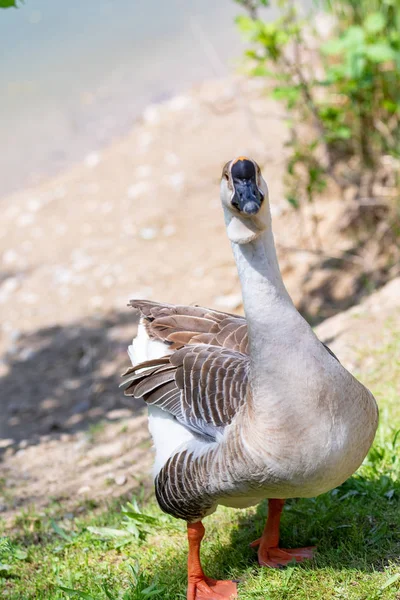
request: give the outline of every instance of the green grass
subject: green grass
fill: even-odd
[[[282,600],[288,598],[299,600],[340,599],[359,600],[400,599],[400,432],[400,333],[389,329],[388,338],[384,347],[359,357],[361,366],[358,376],[374,391],[381,408],[381,421],[375,443],[359,472],[339,488],[317,498],[288,501],[282,518],[281,541],[283,546],[318,545],[315,561],[281,570],[262,569],[257,565],[255,552],[248,546],[262,531],[266,512],[265,503],[253,509],[237,511],[222,508],[206,521],[206,537],[203,544],[203,562],[207,574],[219,578],[240,579],[239,594],[241,600]],[[145,514],[140,513],[136,504],[128,505],[121,511],[120,502],[111,504],[106,511],[94,516],[90,506],[80,516],[61,518],[62,507],[54,506],[42,514],[24,513],[17,518],[11,530],[0,531],[0,596],[14,600],[82,598],[98,600],[143,600],[150,598],[177,600],[185,598],[186,578],[186,551],[185,524],[161,513],[153,498],[146,500],[139,500]]]

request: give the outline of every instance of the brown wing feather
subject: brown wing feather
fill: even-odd
[[[130,306],[139,309],[144,317],[144,321],[149,337],[170,344],[171,349],[177,349],[188,344],[207,344],[231,349],[248,355],[248,346],[247,325],[244,317],[197,306],[172,305],[143,300],[130,300]]]
[[[140,310],[145,319],[146,330],[150,338],[157,339],[170,345],[171,349],[177,349],[189,344],[206,344],[231,349],[246,355],[249,354],[249,345],[246,319],[244,317],[197,306],[172,305],[143,300],[131,300],[129,305]],[[328,352],[337,360],[336,356],[327,345],[321,342]]]
[[[249,358],[241,353],[224,348],[202,345],[188,345],[176,351],[172,355],[160,359],[159,367],[155,366],[155,361],[147,361],[147,367],[143,368],[144,363],[131,368],[122,385],[125,387],[125,395],[143,398],[149,405],[155,405],[172,414],[187,427],[199,433],[215,438],[218,432],[230,423],[240,409],[248,401],[249,387],[248,380]]]

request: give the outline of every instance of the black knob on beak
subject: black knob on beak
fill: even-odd
[[[249,215],[255,215],[260,209],[264,199],[264,195],[258,187],[256,181],[256,175],[255,166],[253,162],[247,159],[237,160],[232,166],[231,172],[234,189],[234,193],[231,202],[234,207],[239,211]]]

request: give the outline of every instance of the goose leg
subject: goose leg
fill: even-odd
[[[203,524],[200,521],[195,523],[188,523],[187,529],[189,546],[188,563],[188,583],[187,600],[223,600],[237,598],[237,587],[235,582],[231,581],[217,581],[206,577],[203,571],[200,560],[200,547],[205,531]]]
[[[292,549],[287,549],[279,548],[279,532],[281,515],[285,501],[278,499],[270,499],[268,505],[268,518],[262,536],[251,544],[251,547],[258,547],[258,561],[261,566],[268,566],[273,568],[277,568],[288,565],[291,561],[301,562],[306,559],[313,558],[315,547],[311,547]]]

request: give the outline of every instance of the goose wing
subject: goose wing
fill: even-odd
[[[171,349],[176,349],[189,344],[207,344],[230,349],[248,355],[249,349],[247,323],[244,317],[197,306],[172,305],[144,300],[130,300],[130,306],[139,309],[143,316],[147,333],[151,339],[156,339],[169,345]],[[340,361],[329,347],[321,341],[324,347],[336,360]]]
[[[216,439],[217,435],[232,421],[242,405],[247,402],[249,391],[249,360],[248,356],[230,349],[200,344],[186,346],[165,357],[144,362],[128,369],[124,376],[125,395],[142,398],[150,405],[155,405],[175,416],[178,421],[198,434]]]
[[[240,316],[197,306],[172,305],[144,300],[131,300],[129,305],[140,310],[144,318],[144,322],[148,337],[167,343],[173,350],[189,344],[206,344],[230,349],[248,355],[248,339],[246,318]]]

